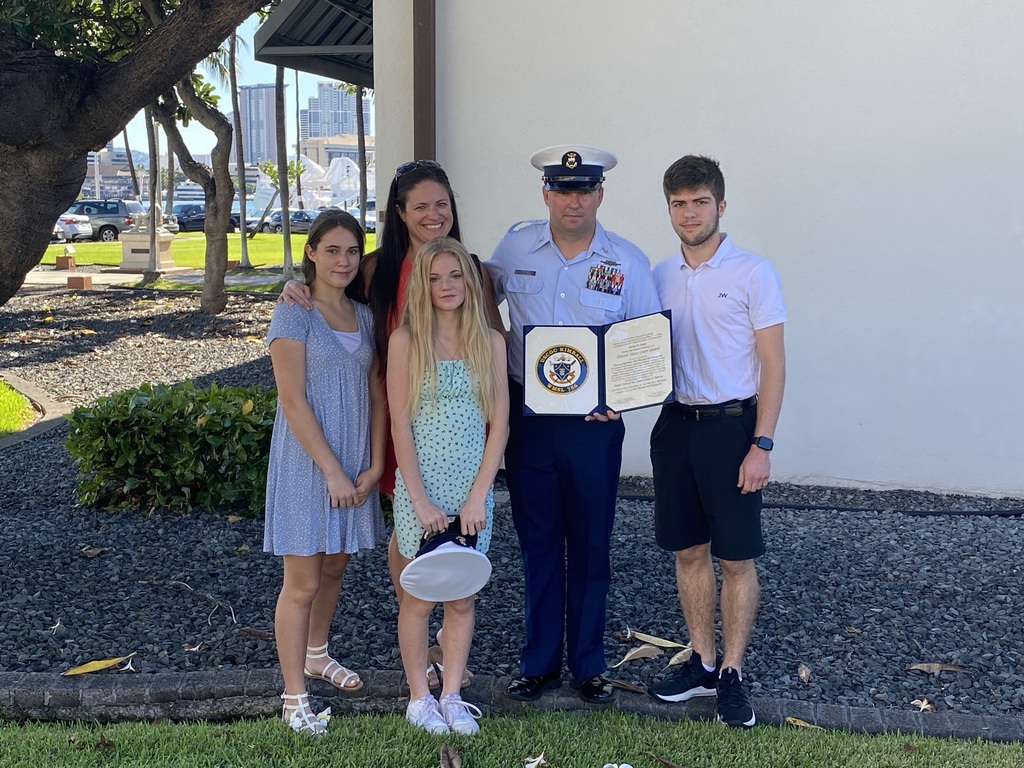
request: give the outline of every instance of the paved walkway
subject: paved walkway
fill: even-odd
[[[138,273],[125,273],[114,269],[110,271],[94,271],[90,269],[77,268],[72,270],[56,270],[49,267],[36,267],[27,274],[23,286],[28,287],[67,287],[68,277],[89,275],[92,279],[93,290],[100,290],[112,286],[133,285],[143,277]],[[225,278],[226,285],[248,286],[269,285],[281,280],[281,275],[276,272],[258,272],[228,273]],[[202,272],[191,271],[187,273],[167,273],[165,278],[174,282],[201,285],[204,278]]]

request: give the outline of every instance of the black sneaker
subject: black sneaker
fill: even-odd
[[[720,659],[716,659],[716,670],[709,672],[703,666],[700,656],[695,650],[686,662],[677,670],[664,680],[650,685],[648,689],[651,694],[662,700],[672,702],[684,702],[696,697],[709,696],[715,696],[717,692],[716,687],[718,678],[717,667],[720,663]]]
[[[718,697],[717,706],[718,720],[729,726],[747,728],[754,726],[757,721],[744,685],[737,671],[733,668],[727,668],[722,671],[717,684],[717,693]]]

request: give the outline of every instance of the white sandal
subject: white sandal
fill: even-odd
[[[304,692],[295,695],[284,694],[280,695],[284,702],[282,710],[282,720],[295,732],[318,736],[323,735],[327,729],[327,720],[330,715],[330,708],[317,715],[313,714],[309,704],[308,693]]]
[[[307,647],[306,659],[329,659],[320,673],[313,673],[304,665],[304,674],[307,678],[325,680],[341,691],[350,692],[356,692],[363,688],[363,683],[357,673],[345,667],[329,656],[327,649],[329,644],[325,643],[321,646],[315,647]],[[335,680],[341,674],[340,683]],[[354,680],[356,685],[348,685]]]

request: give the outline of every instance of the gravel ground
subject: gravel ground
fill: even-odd
[[[1022,517],[955,513],[1022,510],[1024,500],[977,498],[904,491],[866,491],[772,484],[766,493],[765,529],[769,553],[759,561],[763,601],[745,667],[754,695],[824,703],[913,709],[912,700],[927,697],[942,712],[1024,715],[1024,596],[1022,592]],[[79,508],[73,501],[75,471],[62,444],[65,427],[0,451],[0,671],[61,671],[82,661],[137,652],[132,664],[143,672],[275,665],[270,633],[281,563],[261,551],[262,522],[208,514],[151,518]],[[0,366],[72,406],[146,380],[164,382],[193,378],[199,383],[272,383],[262,339],[273,305],[264,298],[232,297],[227,313],[212,319],[197,313],[198,298],[112,290],[93,294],[42,291],[20,294],[0,309]],[[684,641],[670,557],[652,546],[651,481],[632,477],[624,481],[615,533],[607,651],[610,664],[630,649],[613,635],[626,627]],[[353,558],[336,620],[332,650],[355,668],[397,669],[396,612],[383,550]],[[480,596],[472,667],[497,675],[515,672],[521,627],[522,571],[507,504],[497,508],[493,579]],[[611,674],[642,684],[656,678],[668,656],[625,664]],[[942,663],[962,669],[931,674],[907,669],[917,663]],[[806,684],[797,673],[802,663],[811,669]]]

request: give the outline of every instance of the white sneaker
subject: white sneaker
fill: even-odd
[[[406,719],[415,726],[423,729],[432,734],[442,734],[450,732],[448,725],[438,710],[438,703],[431,694],[411,702],[407,705]]]
[[[441,699],[439,703],[440,714],[451,731],[465,735],[472,735],[478,733],[480,729],[475,719],[482,717],[482,713],[480,709],[471,703],[463,701],[458,694],[449,694]]]

